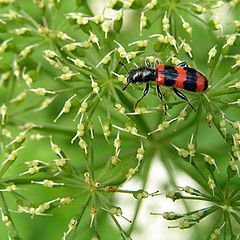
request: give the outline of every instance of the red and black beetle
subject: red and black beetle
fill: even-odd
[[[175,94],[182,99],[188,102],[189,105],[196,111],[187,98],[183,93],[175,88],[178,88],[193,92],[200,92],[205,91],[208,87],[208,81],[205,76],[198,71],[188,66],[187,63],[183,62],[176,66],[177,67],[166,65],[160,65],[158,61],[155,62],[155,69],[151,68],[151,64],[150,64],[149,60],[146,60],[146,67],[141,67],[136,69],[132,69],[129,73],[126,66],[121,62],[117,62],[121,65],[127,70],[128,74],[127,81],[127,85],[121,90],[124,91],[130,83],[136,84],[137,82],[142,83],[146,83],[146,86],[143,92],[142,96],[136,103],[134,107],[134,111],[139,102],[144,98],[149,91],[149,82],[154,80],[157,84],[156,87],[157,93],[159,98],[163,101],[163,97],[161,91],[160,93],[159,84],[170,87],[172,87]],[[166,111],[166,106],[164,102],[165,108]]]

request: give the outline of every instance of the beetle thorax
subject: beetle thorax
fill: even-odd
[[[142,83],[143,82],[155,81],[155,80],[157,76],[157,71],[158,70],[149,68],[143,67],[142,68],[134,69],[131,70],[128,77],[128,82],[136,83],[138,82]]]

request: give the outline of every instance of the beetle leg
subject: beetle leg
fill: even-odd
[[[137,101],[134,106],[134,108],[133,110],[134,112],[139,102],[146,96],[149,91],[149,85],[150,84],[146,83],[145,89],[144,89],[142,97],[138,100]]]
[[[178,64],[177,67],[183,67],[181,68],[188,67],[189,67],[187,63],[186,62],[182,62]]]
[[[187,101],[187,103],[191,106],[194,111],[196,111],[196,110],[193,106],[189,101],[185,95],[181,92],[175,88],[173,88],[174,93],[180,98],[186,101]]]
[[[157,83],[156,88],[157,94],[160,99],[164,105],[164,109],[166,115],[167,112],[167,106],[163,99],[163,96],[161,92],[158,84]]]

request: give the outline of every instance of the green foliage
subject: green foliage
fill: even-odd
[[[240,70],[240,4],[239,0],[225,1],[177,1],[111,0],[107,3],[96,1],[24,0],[0,0],[0,41],[0,105],[1,125],[0,185],[1,237],[12,239],[132,239],[142,202],[148,197],[185,202],[185,213],[167,212],[159,206],[159,211],[150,215],[160,215],[171,222],[169,228],[194,229],[191,239],[202,239],[205,230],[204,239],[239,239],[240,211],[239,151],[240,139],[239,106]],[[209,81],[209,88],[204,92],[195,93],[183,91],[189,100],[176,99],[171,88],[160,86],[164,97],[164,103],[152,92],[142,100],[133,112],[134,105],[141,95],[144,86],[140,84],[121,91],[127,83],[127,72],[118,62],[125,64],[128,69],[143,65],[146,57],[153,65],[157,59],[161,64],[176,65],[183,62],[203,73]],[[153,158],[158,154],[169,180],[167,186],[159,185],[154,193],[149,193],[146,187]],[[118,195],[130,195],[136,205],[132,219],[126,218],[127,212],[115,203]],[[199,187],[179,186],[172,169],[184,172],[197,183]],[[123,185],[132,179],[138,179],[142,186],[128,190]],[[204,208],[192,210],[192,203],[197,201],[209,204]],[[125,219],[129,227],[123,227],[120,218]],[[151,90],[157,83],[151,83]],[[189,103],[196,108],[195,112]]]

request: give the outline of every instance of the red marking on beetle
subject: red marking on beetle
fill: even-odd
[[[203,91],[204,87],[204,84],[206,80],[205,77],[200,73],[198,72],[196,73],[197,77],[198,77],[196,83],[197,81],[197,87],[195,91],[195,92],[199,92]]]
[[[156,68],[158,70],[158,74],[156,79],[155,80],[156,82],[162,85],[166,85],[164,83],[164,77],[165,77],[163,73],[161,71],[165,70],[164,69],[164,65],[157,65]]]
[[[175,80],[175,84],[172,86],[175,87],[179,88],[184,89],[184,85],[183,84],[187,79],[187,71],[184,69],[180,67],[175,67],[174,69],[178,72],[178,76],[173,80]]]

